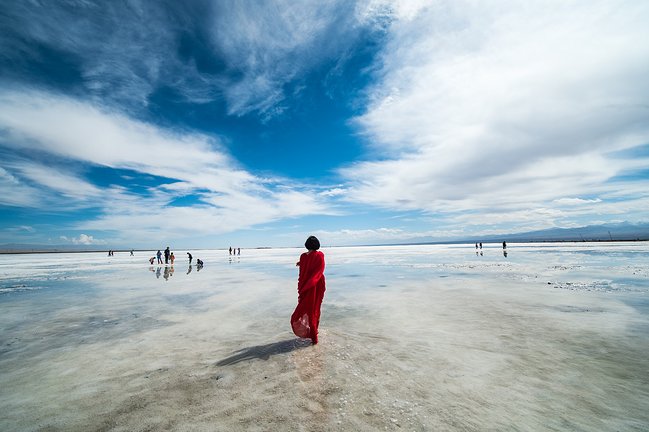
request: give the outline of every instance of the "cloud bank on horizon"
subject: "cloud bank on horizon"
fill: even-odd
[[[290,2],[217,1],[104,3],[74,0],[52,3],[5,1],[0,10],[0,242],[98,244],[116,247],[158,247],[159,242],[188,247],[299,245],[307,234],[322,235],[324,244],[352,244],[427,237],[441,239],[620,221],[644,222],[649,209],[649,60],[649,4],[629,1],[521,2],[333,1],[314,3]]]

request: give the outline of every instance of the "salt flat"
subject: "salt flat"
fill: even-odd
[[[36,431],[145,430],[393,430],[638,431],[649,430],[649,244],[641,243],[510,244],[505,258],[501,245],[485,244],[481,254],[473,245],[451,245],[325,248],[327,287],[322,313],[320,345],[295,339],[288,321],[296,302],[296,262],[301,249],[242,250],[240,258],[221,250],[191,251],[206,267],[188,266],[184,250],[174,251],[178,258],[173,268],[148,264],[153,252],[119,253],[113,257],[95,253],[0,255],[0,430]]]

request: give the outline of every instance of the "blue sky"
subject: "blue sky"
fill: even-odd
[[[437,1],[136,1],[102,2],[74,0],[51,2],[8,0],[0,8],[0,243],[93,244],[103,248],[142,247],[208,248],[300,245],[312,233],[326,245],[381,243],[415,238],[437,240],[622,221],[646,222],[649,209],[649,11],[649,3],[634,1],[511,2]]]

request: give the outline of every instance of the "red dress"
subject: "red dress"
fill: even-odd
[[[325,291],[325,280],[324,271],[325,267],[324,254],[318,251],[313,251],[301,255],[299,263],[298,296],[298,304],[291,318],[292,329],[296,336],[304,338],[311,338],[313,343],[317,345],[318,339],[318,328],[320,316],[320,310]]]

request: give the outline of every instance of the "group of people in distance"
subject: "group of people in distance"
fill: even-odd
[[[197,268],[199,269],[203,267],[203,262],[201,259],[197,258],[196,261]],[[191,268],[193,257],[191,253],[189,252],[187,252],[189,263],[190,268]]]
[[[234,248],[230,247],[229,250],[229,255],[240,255],[241,251],[241,249],[239,248]]]
[[[114,252],[116,251],[113,250],[109,250],[108,252],[108,256],[114,256]],[[130,251],[130,256],[134,256],[134,251],[132,248]]]
[[[475,243],[476,255],[480,254],[478,255],[482,256],[483,255],[482,248],[482,242],[478,243]],[[507,250],[507,246],[506,241],[503,241],[502,245],[503,249],[503,256],[506,257],[508,256]]]
[[[162,257],[164,254],[164,264],[170,264],[173,266],[175,261],[175,257],[173,252],[171,252],[169,246],[164,250],[164,253],[159,250],[157,251],[156,256],[149,258],[150,265],[153,265],[157,258],[157,264],[163,264]],[[200,259],[196,259],[196,265],[202,268],[204,262]],[[191,253],[187,252],[190,267],[191,266],[193,258]]]
[[[475,246],[476,250],[481,249],[482,249],[482,242],[478,243],[476,243]],[[505,241],[503,241],[502,245],[504,250],[507,246]]]
[[[169,264],[173,265],[175,260],[175,256],[174,255],[172,251],[171,253],[169,246],[167,246],[167,247],[164,251],[164,264]],[[160,250],[158,250],[155,257],[151,257],[149,260],[150,264],[153,264],[154,261],[157,257],[157,264],[163,264],[162,258],[163,254]]]

